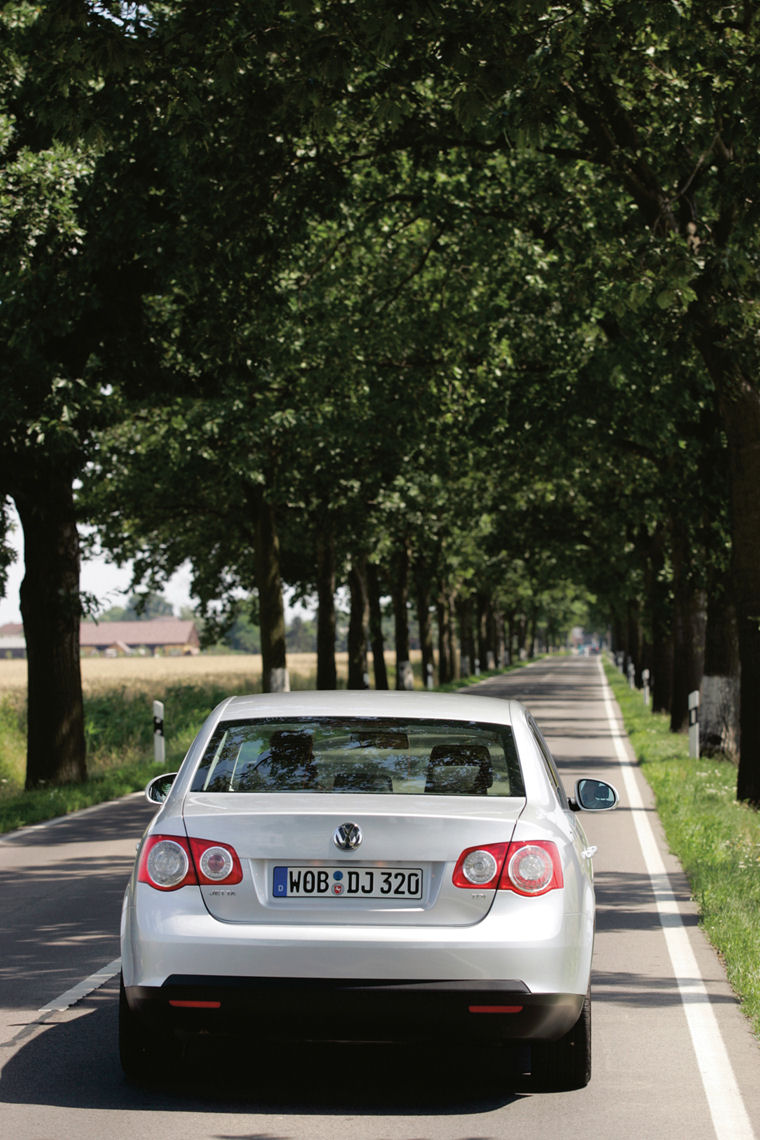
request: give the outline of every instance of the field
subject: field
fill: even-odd
[[[249,684],[251,691],[261,690],[261,657],[257,655],[201,655],[194,656],[136,657],[82,657],[82,678],[85,695],[111,688],[130,690],[160,697],[160,691],[169,686],[185,683],[196,685],[211,684],[222,687],[226,684],[238,692],[242,683]],[[316,654],[288,654],[288,664],[292,688],[306,688],[314,685],[316,677]],[[26,687],[26,660],[0,660],[0,693],[25,691]],[[339,684],[345,685],[347,674],[347,654],[336,654]],[[391,665],[390,653],[386,664]]]

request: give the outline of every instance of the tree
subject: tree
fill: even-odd
[[[105,390],[90,366],[96,343],[83,332],[93,306],[81,267],[90,233],[78,207],[94,172],[95,154],[76,140],[69,144],[56,140],[40,111],[39,90],[61,48],[37,39],[42,21],[33,5],[20,4],[2,14],[4,80],[0,108],[4,161],[1,177],[4,212],[0,238],[0,322],[5,349],[1,367],[4,398],[0,413],[4,444],[0,466],[0,495],[14,499],[24,532],[25,570],[20,599],[28,657],[28,787],[84,778],[86,767],[81,682],[79,672],[79,543],[72,483],[83,467],[92,430],[104,418]],[[65,51],[54,62],[66,66]]]
[[[760,397],[754,328],[757,299],[757,245],[754,188],[757,180],[757,108],[753,96],[759,30],[752,5],[717,3],[662,4],[646,9],[633,0],[597,0],[579,7],[542,2],[505,20],[502,11],[476,12],[454,2],[443,10],[415,9],[408,20],[393,25],[394,3],[358,9],[349,43],[366,60],[361,98],[382,119],[385,145],[415,151],[467,146],[475,155],[495,151],[547,155],[585,190],[585,171],[593,167],[620,197],[616,217],[622,265],[638,264],[639,287],[676,315],[710,378],[728,448],[731,484],[733,577],[742,675],[740,797],[760,804],[760,707],[754,697],[760,684],[760,508],[756,490],[760,482]],[[322,34],[330,44],[345,44],[346,28],[336,8]],[[425,97],[427,77],[435,77],[435,104]]]
[[[129,171],[130,195],[113,171],[110,148],[116,124],[124,121],[130,85],[139,67],[143,10],[132,9],[120,19],[121,5],[79,3],[39,6],[21,1],[1,12],[3,81],[0,90],[3,216],[0,232],[0,322],[5,348],[2,365],[4,399],[0,415],[4,441],[0,472],[0,496],[14,499],[25,535],[25,574],[20,594],[28,657],[28,729],[27,787],[81,779],[86,771],[79,652],[80,598],[78,512],[73,489],[92,455],[95,433],[120,414],[125,390],[136,396],[156,390],[159,364],[142,296],[158,281],[149,251],[157,245],[147,237],[140,254],[133,239],[136,227],[148,234],[152,204],[133,190],[140,177],[136,166]]]

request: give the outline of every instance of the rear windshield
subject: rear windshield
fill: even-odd
[[[293,719],[223,721],[214,732],[193,781],[192,790],[211,792],[303,792],[435,795],[524,796],[524,787],[511,728],[479,723],[416,720],[297,718]]]

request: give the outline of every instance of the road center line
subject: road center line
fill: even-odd
[[[676,896],[659,850],[634,774],[636,763],[626,751],[626,734],[620,729],[611,693],[600,657],[598,661],[606,712],[617,758],[620,764],[627,797],[638,839],[649,876],[663,933],[681,998],[717,1140],[754,1140],[755,1136],[725,1046],[709,996],[685,928]]]
[[[119,972],[121,963],[119,958],[111,962],[62,994],[37,1011],[41,1014],[63,1011],[71,1007],[115,976]]]

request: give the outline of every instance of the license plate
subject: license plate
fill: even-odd
[[[413,900],[422,898],[423,876],[421,870],[416,868],[370,868],[275,866],[273,872],[273,898],[371,898]]]

